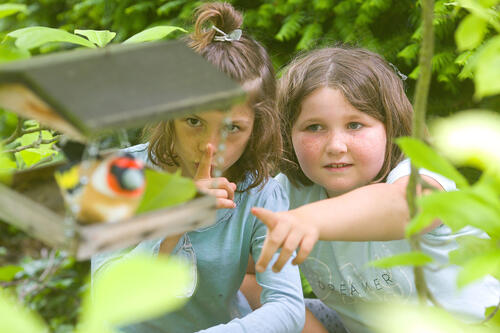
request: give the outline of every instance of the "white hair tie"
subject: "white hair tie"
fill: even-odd
[[[227,42],[239,41],[242,34],[242,30],[240,29],[236,29],[231,32],[232,33],[227,34],[213,25],[212,24],[212,29],[213,29],[220,34],[222,35],[220,36],[218,35],[214,36],[214,41],[229,41]]]

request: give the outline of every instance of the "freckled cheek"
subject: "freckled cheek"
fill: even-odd
[[[375,131],[368,133],[357,136],[353,141],[351,145],[355,146],[359,156],[357,156],[374,167],[380,168],[383,164],[385,156],[386,144],[386,139],[385,132],[380,133],[380,131]]]
[[[299,163],[301,167],[314,165],[320,159],[321,155],[321,142],[316,138],[309,136],[296,136],[293,141],[294,150],[297,156]]]

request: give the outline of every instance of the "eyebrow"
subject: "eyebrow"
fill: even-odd
[[[323,122],[324,120],[324,118],[314,117],[310,118],[307,118],[301,121],[301,123],[312,122]],[[297,124],[297,121],[296,122]]]

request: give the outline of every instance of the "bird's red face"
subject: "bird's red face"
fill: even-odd
[[[144,166],[143,162],[136,159],[130,154],[126,154],[113,159],[109,164],[109,171],[107,174],[107,181],[110,188],[118,194],[129,197],[137,197],[143,194],[145,186]]]

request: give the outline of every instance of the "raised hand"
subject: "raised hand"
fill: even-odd
[[[225,177],[212,178],[211,174],[214,149],[213,145],[209,143],[206,147],[205,151],[198,166],[197,171],[194,177],[195,183],[199,190],[205,193],[212,195],[216,197],[216,208],[235,208],[236,206],[233,200],[234,198],[234,193],[236,189],[236,184],[228,181]]]
[[[281,248],[281,252],[273,267],[273,272],[279,272],[296,249],[298,253],[292,262],[294,264],[300,264],[305,260],[312,250],[319,237],[319,230],[312,225],[308,225],[306,221],[297,216],[294,211],[280,212],[277,213],[263,208],[253,207],[251,212],[268,227],[268,230],[260,256],[256,264],[256,271],[260,273],[264,271],[275,253]]]

